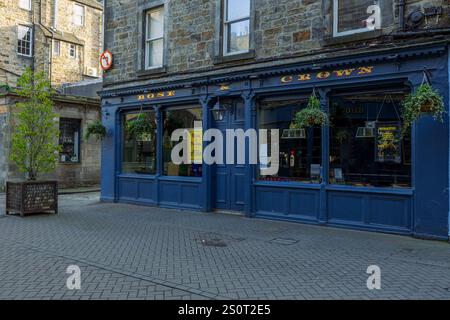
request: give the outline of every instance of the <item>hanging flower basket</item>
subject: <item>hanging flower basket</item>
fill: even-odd
[[[85,137],[87,141],[91,136],[96,136],[97,140],[103,140],[103,139],[106,135],[106,129],[105,127],[100,120],[97,120],[92,123],[88,124],[86,131]]]
[[[328,124],[328,117],[326,113],[321,110],[321,104],[319,99],[313,93],[308,100],[307,107],[296,113],[294,117],[293,124],[294,127],[300,129],[305,128],[309,128],[313,127],[318,126],[322,127]]]
[[[153,124],[152,124],[150,119],[146,117],[144,113],[140,113],[136,118],[132,120],[127,123],[127,131],[130,137],[139,140],[143,139],[143,137],[148,136],[154,129]]]
[[[425,114],[431,114],[435,120],[443,122],[443,115],[445,111],[443,98],[438,91],[434,89],[430,84],[422,84],[415,92],[407,96],[402,103],[402,116],[404,121],[403,126],[403,131],[405,131],[411,126],[413,122],[420,118],[421,115]]]

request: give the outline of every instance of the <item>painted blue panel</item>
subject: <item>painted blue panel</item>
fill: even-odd
[[[143,181],[138,181],[138,192],[137,197],[141,200],[146,200],[152,202],[156,202],[157,197],[156,196],[156,182],[154,181],[147,181],[141,180]]]
[[[136,199],[138,196],[137,181],[125,179],[120,179],[119,182],[119,194],[121,199]]]
[[[185,205],[194,206],[200,206],[201,196],[200,189],[200,185],[193,185],[183,184],[179,187],[181,187],[181,204]]]
[[[369,208],[368,222],[369,224],[389,226],[399,227],[407,229],[411,229],[411,205],[410,207],[411,200],[408,198],[403,198],[383,197],[373,196],[369,199],[368,210]]]
[[[228,187],[228,173],[226,172],[217,172],[216,175],[216,179],[215,200],[216,198],[215,204],[217,208],[221,208],[221,206],[227,206],[227,201],[228,197],[227,192],[229,188]]]
[[[317,218],[319,209],[319,191],[289,191],[289,215],[297,215],[306,216],[312,218]]]
[[[200,191],[201,187],[201,183],[177,182],[159,181],[160,193],[160,204],[164,206],[186,208],[200,209],[202,206],[202,194]]]
[[[364,220],[363,211],[364,213],[364,195],[357,195],[349,193],[336,193],[330,192],[328,195],[328,220],[340,220],[358,222],[363,222]]]
[[[164,182],[160,181],[160,203],[170,204],[172,205],[176,205],[181,202],[180,201],[180,187],[178,183]]]
[[[232,192],[234,193],[233,198],[233,204],[238,207],[244,205],[245,197],[245,173],[236,173],[233,177],[233,182],[234,180]],[[243,207],[239,209],[243,210]]]

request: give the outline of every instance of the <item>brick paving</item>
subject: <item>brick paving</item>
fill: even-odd
[[[97,193],[60,195],[60,215],[42,214],[22,218],[15,216],[4,216],[4,196],[0,196],[0,299],[315,299],[450,299],[450,243],[420,240],[407,237],[255,219],[223,214],[202,213],[118,204],[99,203]],[[66,285],[66,267],[74,264],[81,268],[81,290],[67,290]],[[367,290],[367,266],[380,265],[382,276],[381,290]]]

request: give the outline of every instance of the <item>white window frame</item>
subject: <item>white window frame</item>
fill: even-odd
[[[250,48],[251,18],[251,14],[252,6],[251,1],[253,0],[248,0],[250,6],[248,16],[237,18],[239,19],[231,20],[227,20],[228,12],[228,0],[224,0],[223,11],[223,26],[222,24],[223,32],[223,55],[226,56],[230,56],[240,54],[244,54],[249,52],[249,50],[245,50],[234,52],[228,52],[228,45],[229,47],[228,38],[228,26],[232,24],[244,21],[249,21],[249,46]]]
[[[372,31],[373,31],[373,29],[367,28],[362,28],[356,29],[340,32],[338,31],[339,25],[339,0],[333,0],[333,37],[337,37],[350,35],[354,34],[367,32]]]
[[[69,56],[70,58],[75,59],[77,58],[77,45],[73,44],[69,44],[68,51]],[[72,50],[72,46],[74,49],[74,55],[71,54]]]
[[[165,8],[164,6],[160,6],[155,8],[150,9],[145,12],[145,30],[144,53],[144,60],[145,70],[149,70],[161,68],[164,66],[164,46],[165,41],[164,37],[165,19]],[[151,13],[155,12],[162,10],[163,12],[163,29],[162,36],[159,37],[149,38],[148,32]],[[162,61],[162,65],[153,66],[149,66],[150,60],[147,53],[148,48],[148,44],[152,42],[159,41],[157,40],[162,40],[163,42]]]
[[[22,1],[20,0],[18,0],[19,4],[18,3],[19,7],[19,8],[30,11],[32,10],[32,0],[27,0],[27,4],[26,8],[25,6],[22,6]]]
[[[17,28],[17,37],[16,35],[17,41],[17,49],[16,51],[18,55],[26,57],[32,57],[33,55],[33,30],[32,26],[22,25],[18,25]],[[19,28],[22,28],[26,28],[30,30],[30,53],[28,54],[24,54],[19,52],[19,46],[18,42],[22,39],[19,39]]]
[[[61,44],[60,40],[58,40],[54,39],[52,44],[53,48],[52,52],[54,56],[60,56],[61,52]],[[59,50],[54,50],[57,48]]]
[[[75,26],[84,26],[85,24],[86,9],[85,6],[78,3],[74,3],[73,6],[73,14],[72,21]],[[81,24],[78,23],[75,18],[79,16],[76,16],[76,7],[81,7],[82,9]]]

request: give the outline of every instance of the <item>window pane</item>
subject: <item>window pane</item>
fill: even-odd
[[[60,41],[56,40],[53,43],[53,51],[54,55],[60,55]]]
[[[24,9],[31,10],[31,0],[19,0],[19,7]]]
[[[330,135],[330,183],[360,186],[385,187],[411,187],[411,140],[409,132],[402,137],[401,131],[402,121],[400,115],[400,104],[405,94],[399,91],[399,93],[388,94],[370,93],[339,96],[332,97],[330,102],[331,106],[330,111],[331,118]]]
[[[303,130],[293,129],[291,125],[296,113],[306,107],[306,98],[302,99],[291,97],[261,100],[258,105],[258,113],[259,129],[280,129],[279,158],[279,169],[278,173],[272,176],[264,176],[260,175],[259,179],[267,181],[295,181],[321,183],[321,135],[322,129],[318,127]],[[259,145],[259,155],[265,157],[274,157],[270,148],[270,133],[268,133],[268,145]]]
[[[151,39],[163,37],[164,14],[164,12],[163,8],[156,10],[148,13],[147,28],[147,39]]]
[[[163,151],[164,175],[171,176],[179,176],[202,177],[202,164],[196,162],[201,162],[202,158],[202,139],[195,138],[201,136],[201,132],[197,131],[197,134],[194,133],[194,121],[202,121],[202,107],[190,107],[176,110],[168,110],[163,112],[164,129],[163,134]],[[180,128],[189,130],[191,137],[191,153],[190,158],[193,164],[185,164],[177,165],[172,162],[171,157],[172,148],[180,142],[171,142],[171,136],[174,130]]]
[[[366,24],[365,22],[371,14],[367,14],[367,8],[376,2],[373,0],[339,0],[338,11],[338,32],[342,32],[364,28],[366,28]]]
[[[251,16],[250,15],[250,0],[227,0],[227,7],[226,20],[229,21],[235,20],[247,17]]]
[[[156,132],[155,115],[153,111],[149,112],[143,112],[141,116],[139,113],[127,114],[123,116],[123,151],[122,172],[124,173],[141,174],[156,174]],[[141,120],[143,116],[144,121]]]
[[[74,7],[74,14],[73,18],[74,20],[74,24],[79,25],[83,25],[84,23],[84,6],[82,6],[75,4]]]
[[[60,118],[60,144],[62,150],[60,154],[60,162],[71,163],[76,163],[80,162],[80,128],[81,120],[77,119]]]
[[[148,42],[147,45],[146,51],[147,55],[146,59],[147,63],[147,68],[163,66],[163,39],[159,39],[161,40],[156,40]]]
[[[249,51],[249,20],[245,20],[237,23],[233,23],[228,25],[229,30],[228,33],[228,53],[236,52]]]
[[[30,56],[31,54],[31,29],[30,27],[22,26],[18,26],[18,53],[24,55]]]

